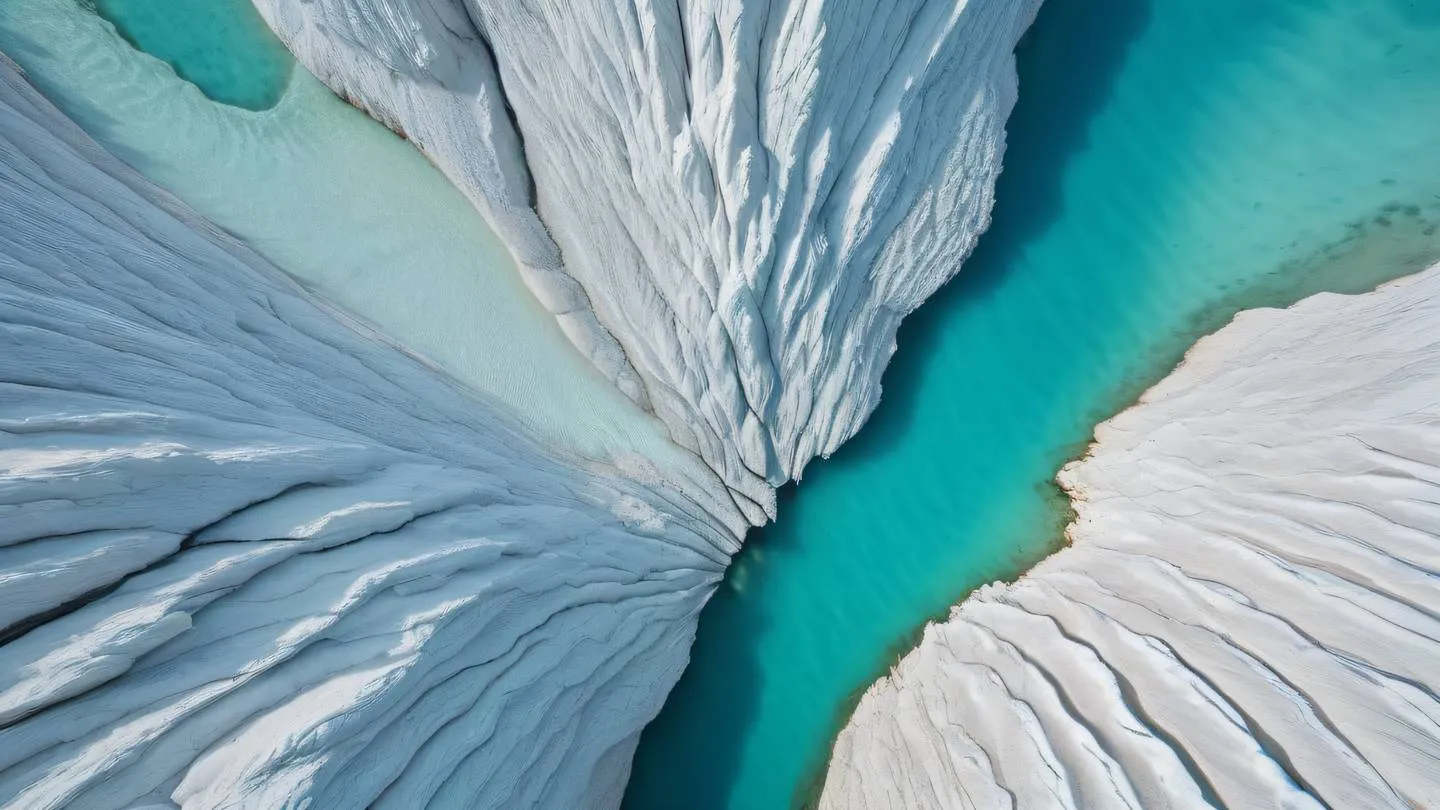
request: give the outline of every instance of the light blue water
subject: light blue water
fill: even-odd
[[[993,227],[956,280],[903,326],[881,406],[866,429],[831,461],[811,465],[803,485],[782,494],[778,524],[753,536],[703,616],[691,666],[640,745],[625,807],[763,810],[801,803],[814,796],[833,735],[862,690],[911,645],[917,628],[982,583],[1016,574],[1057,542],[1064,504],[1049,481],[1062,463],[1082,451],[1094,426],[1163,375],[1198,334],[1214,328],[1239,305],[1282,304],[1319,289],[1357,291],[1422,267],[1440,254],[1440,0],[1047,0],[1019,55],[1021,82]]]
[[[283,96],[293,65],[293,58],[267,27],[249,0],[92,0],[97,11],[115,24],[121,35],[134,46],[168,63],[182,77],[198,86],[207,96],[219,102],[254,110],[265,110],[275,105]]]

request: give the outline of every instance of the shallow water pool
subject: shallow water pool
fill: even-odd
[[[272,108],[282,98],[295,62],[282,43],[271,33],[249,0],[91,0],[99,14],[115,22],[120,34],[132,45],[168,63],[178,75],[199,87],[207,96],[222,103],[255,110]]]

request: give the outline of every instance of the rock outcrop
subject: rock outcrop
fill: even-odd
[[[464,192],[513,250],[530,287],[595,366],[719,475],[718,492],[694,494],[639,458],[592,462],[540,444],[505,413],[301,290],[249,248],[205,222],[97,147],[4,62],[0,72],[0,472],[0,803],[21,807],[442,806],[606,807],[618,804],[635,741],[682,670],[698,613],[739,544],[739,527],[774,516],[774,488],[854,434],[875,404],[898,321],[957,270],[987,222],[1015,81],[1011,51],[1039,1],[856,3],[773,8],[730,2],[666,8],[416,0],[356,2],[257,0],[268,21],[324,82],[415,142]]]
[[[760,4],[726,0],[686,4],[407,0],[256,0],[256,5],[301,61],[331,86],[413,140],[463,189],[515,250],[537,295],[559,316],[569,335],[624,391],[659,415],[676,441],[699,454],[725,481],[752,522],[774,515],[773,487],[799,476],[810,458],[831,453],[858,430],[880,398],[880,380],[899,322],[957,270],[987,223],[1003,148],[1003,126],[1016,96],[1013,47],[1033,17],[1040,0],[884,1]]]
[[[1315,295],[1290,309],[1248,311],[1192,349],[1183,365],[1134,406],[1098,428],[1092,452],[1060,474],[1079,515],[1068,531],[1071,544],[1012,585],[988,585],[954,609],[948,622],[927,627],[921,645],[867,692],[836,745],[821,805],[828,808],[1163,807],[1427,807],[1440,805],[1440,467],[1440,267],[1361,296]]]
[[[0,805],[19,808],[220,807],[580,807],[618,804],[635,742],[684,666],[697,614],[738,544],[734,515],[714,516],[659,483],[642,484],[599,465],[581,469],[520,433],[511,421],[424,364],[334,316],[249,249],[192,214],[90,141],[0,57]]]

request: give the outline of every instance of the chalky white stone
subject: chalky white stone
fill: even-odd
[[[828,808],[1163,807],[1422,807],[1440,805],[1440,573],[1440,272],[1440,266],[1361,296],[1316,295],[1286,310],[1249,310],[1192,349],[1181,367],[1129,409],[1098,428],[1090,453],[1060,473],[1079,515],[1068,531],[1071,544],[1013,584],[985,586],[953,610],[948,622],[927,627],[921,645],[867,692],[835,746],[821,805]]]
[[[678,443],[697,452],[733,489],[738,504],[757,524],[774,515],[774,487],[800,475],[810,458],[830,454],[858,430],[880,399],[880,381],[900,321],[957,271],[988,222],[1003,151],[1003,126],[1016,97],[1013,47],[1038,10],[1039,0],[971,0],[957,3],[881,0],[778,4],[717,0],[680,4],[491,0],[256,0],[256,5],[293,52],[322,80],[414,141],[469,195],[525,265],[529,282],[583,351],[628,394],[657,413]]]
[[[0,805],[19,808],[240,807],[580,807],[618,804],[634,744],[684,666],[698,613],[738,544],[739,514],[713,515],[658,481],[643,484],[601,464],[585,466],[536,444],[508,417],[397,348],[336,318],[253,252],[191,213],[91,142],[0,57]]]

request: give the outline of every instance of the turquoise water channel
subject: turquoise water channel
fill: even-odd
[[[691,665],[658,719],[643,734],[625,807],[761,810],[813,800],[834,734],[862,690],[913,644],[918,628],[980,584],[1015,575],[1058,543],[1065,504],[1049,481],[1066,460],[1082,452],[1095,423],[1113,414],[1168,371],[1195,337],[1218,326],[1239,306],[1282,305],[1317,290],[1358,291],[1422,267],[1440,254],[1440,0],[1047,0],[1018,54],[1020,85],[993,225],[957,278],[902,327],[881,406],[859,436],[782,495],[778,523],[754,535],[703,615]]]
[[[1048,0],[1019,54],[1021,87],[993,226],[957,279],[903,326],[881,406],[860,436],[782,495],[779,524],[754,534],[703,617],[691,667],[639,747],[627,808],[782,808],[814,798],[833,736],[859,693],[908,649],[920,627],[979,584],[1014,576],[1056,545],[1065,519],[1064,500],[1050,482],[1061,463],[1082,452],[1093,427],[1165,373],[1194,338],[1220,324],[1236,307],[1283,304],[1319,289],[1358,291],[1425,266],[1440,252],[1440,0]],[[471,232],[466,205],[412,150],[368,128],[278,50],[245,0],[94,0],[129,42],[155,55],[214,100],[265,114],[195,104],[158,72],[106,45],[105,31],[75,15],[75,0],[6,0],[0,7],[0,44],[102,142],[329,296],[359,310],[401,272],[411,288],[448,267],[433,300],[490,302],[472,325],[475,345],[496,345],[487,328],[548,318],[536,305],[508,314],[517,284],[461,259],[500,256],[492,234]],[[377,309],[371,319],[482,389],[500,372],[478,358],[444,355],[466,313],[439,319],[445,332],[416,330],[405,315]],[[551,391],[537,377],[531,401],[593,401],[586,392]],[[514,353],[554,339],[551,366],[565,356],[560,337],[507,327],[526,336]]]

